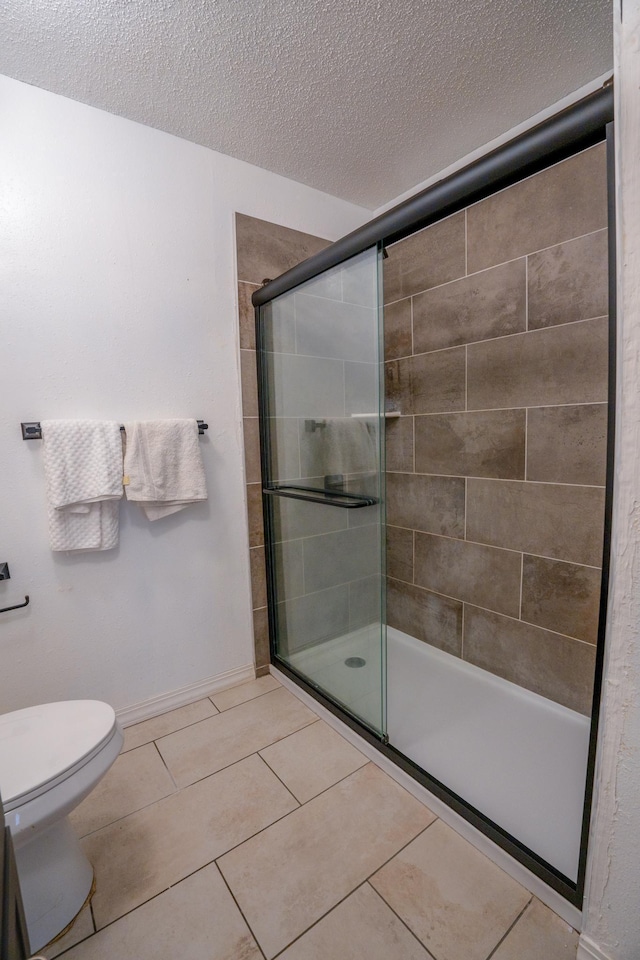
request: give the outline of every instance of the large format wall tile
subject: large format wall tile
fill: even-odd
[[[387,401],[404,415],[455,411],[465,409],[465,351],[463,347],[450,349],[389,362],[385,364],[385,389]]]
[[[376,523],[309,538],[303,540],[304,572],[304,583],[306,592],[314,592],[375,574],[379,568],[379,529]]]
[[[601,580],[601,571],[596,568],[525,555],[523,563],[522,608],[522,620],[592,643],[597,641]]]
[[[243,417],[258,417],[258,400],[257,387],[256,354],[254,350],[241,350],[242,403]]]
[[[607,226],[607,197],[606,154],[604,144],[599,144],[587,150],[504,190],[468,208],[467,213],[468,269],[471,273],[603,228]]]
[[[345,409],[344,392],[344,365],[342,361],[333,358],[311,357],[286,354],[273,354],[273,407],[272,412],[275,416],[319,418],[344,416]]]
[[[605,318],[573,323],[469,345],[467,349],[467,387],[468,409],[483,409],[602,402],[607,400],[608,354],[608,322]]]
[[[412,235],[387,249],[388,258],[384,260],[384,302],[389,303],[402,299],[429,288],[465,275],[465,213],[461,212]]]
[[[522,258],[423,292],[413,298],[414,352],[420,353],[524,331],[526,330],[526,260]]]
[[[303,647],[324,639],[328,639],[340,636],[346,633],[349,627],[349,584],[341,584],[335,587],[277,603],[276,613],[278,624],[278,634],[280,650],[290,654]]]
[[[462,537],[464,533],[465,479],[457,477],[420,476],[409,474],[392,474],[387,475],[387,522],[392,525],[455,537]]]
[[[384,587],[384,580],[379,573],[362,579],[354,580],[349,583],[349,629],[352,630],[379,621],[381,616],[381,598]]]
[[[251,299],[252,295],[256,290],[260,289],[259,285],[245,282],[238,282],[238,300],[240,335],[240,349],[256,350],[255,329],[255,311]]]
[[[467,482],[467,539],[542,556],[595,566],[601,564],[604,509],[604,490],[599,488],[539,483],[470,479]]]
[[[461,476],[490,477],[506,479],[524,479],[525,463],[525,410],[508,410],[421,416],[415,417],[415,472],[422,473]]]
[[[607,424],[608,411],[606,403],[534,408],[529,409],[527,428],[527,479],[535,481],[592,485],[604,485],[606,480]]]
[[[462,626],[462,603],[430,592],[422,588],[388,578],[387,583],[387,621],[388,625],[453,655],[461,656]]]
[[[259,422],[258,418],[243,417],[243,422],[245,466],[246,483],[259,483],[261,480],[261,462],[260,455]]]
[[[431,591],[494,610],[515,617],[519,616],[522,554],[455,539],[429,535],[415,532],[415,583]]]
[[[264,546],[250,547],[250,561],[252,596],[252,609],[263,607],[267,605],[265,551]]]
[[[386,469],[391,472],[414,472],[414,421],[412,417],[403,416],[398,418],[390,418],[385,421]]]
[[[265,279],[273,279],[292,267],[328,246],[329,241],[269,222],[245,215],[236,212],[236,239],[238,259],[238,279],[261,285]]]
[[[560,244],[530,256],[528,263],[528,328],[533,329],[601,316],[608,314],[608,262],[607,229]]]
[[[329,532],[346,528],[348,520],[348,510],[341,508],[285,497],[273,497],[274,538],[276,541],[285,540],[291,540],[324,534]]]
[[[290,599],[300,596],[305,592],[303,565],[303,540],[290,540],[288,541],[279,541],[274,544],[273,553],[275,560],[275,574],[280,596],[284,596]]]
[[[264,544],[264,531],[262,497],[262,483],[251,483],[246,485],[247,495],[248,523],[249,529],[249,546],[254,547]]]
[[[385,359],[392,359],[412,355],[412,310],[410,297],[387,305],[384,309],[384,351]]]
[[[508,680],[584,714],[590,714],[595,656],[594,646],[512,619],[465,604],[464,629],[464,659]]]
[[[414,538],[415,534],[413,530],[387,525],[386,531],[387,539],[387,576],[413,584],[414,544]]]
[[[317,357],[328,357],[354,361],[373,362],[375,358],[378,320],[377,311],[369,307],[327,299],[321,297],[296,295],[296,353]]]

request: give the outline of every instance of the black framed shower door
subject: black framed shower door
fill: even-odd
[[[266,531],[271,647],[273,658],[382,739],[386,736],[386,628],[384,610],[385,534],[384,515],[384,420],[381,405],[382,365],[379,252],[375,246],[284,293],[260,308],[257,329],[263,482],[263,503]]]

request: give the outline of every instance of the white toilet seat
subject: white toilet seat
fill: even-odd
[[[80,701],[64,701],[31,707],[0,716],[0,792],[6,813],[29,802],[73,775],[101,751],[116,732],[116,717],[112,707],[99,701],[84,700]]]

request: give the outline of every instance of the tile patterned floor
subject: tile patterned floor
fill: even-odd
[[[65,937],[40,952],[49,960],[176,960],[428,960],[575,960],[578,934],[428,810],[268,675],[127,729],[124,751],[94,793],[75,810],[72,821],[96,870],[96,895]]]

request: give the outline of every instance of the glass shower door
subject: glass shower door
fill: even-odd
[[[385,667],[383,461],[382,366],[378,251],[374,247],[261,306],[258,337],[263,458],[263,502],[266,516],[271,640],[276,663],[282,663],[382,737],[386,730]]]

